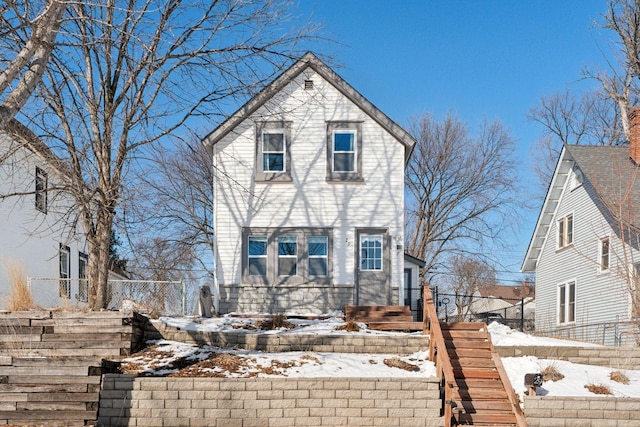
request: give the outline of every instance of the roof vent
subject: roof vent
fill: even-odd
[[[313,80],[305,80],[304,83],[304,89],[307,90],[311,90],[314,88],[314,84]]]

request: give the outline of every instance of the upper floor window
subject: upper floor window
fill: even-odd
[[[35,179],[35,207],[37,210],[46,214],[47,212],[47,191],[48,179],[46,171],[36,166]]]
[[[327,127],[327,181],[362,181],[362,122],[328,122]]]
[[[581,170],[576,167],[575,166],[571,173],[570,182],[570,189],[573,190],[577,188],[582,185],[583,180],[583,176]]]
[[[573,244],[573,215],[569,214],[558,221],[557,226],[557,245],[558,249],[566,247]]]
[[[277,121],[272,122],[256,122],[256,136],[255,181],[291,181],[291,122]]]
[[[609,270],[610,262],[610,240],[607,236],[599,241],[599,268],[600,272]]]
[[[560,284],[558,290],[558,323],[561,324],[575,322],[576,306],[576,286],[575,281],[571,281],[571,282]]]

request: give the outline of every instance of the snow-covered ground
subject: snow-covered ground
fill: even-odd
[[[213,347],[201,347],[180,343],[161,341],[154,348],[154,356],[147,360],[141,355],[124,359],[133,367],[157,374],[171,374],[179,369],[168,367],[171,362],[180,359],[190,362],[203,361],[200,372],[216,376],[240,377],[255,376],[328,377],[430,377],[435,375],[435,368],[425,351],[401,358],[391,354],[383,355],[304,352],[270,353],[251,351],[222,349]],[[522,395],[525,390],[523,383],[525,373],[540,372],[550,365],[554,367],[565,377],[557,381],[546,381],[538,391],[539,395],[556,396],[597,396],[584,387],[591,384],[608,387],[612,396],[640,398],[640,370],[605,368],[526,356],[522,357],[501,358],[513,387]],[[255,327],[257,319],[241,318],[230,316],[208,319],[182,318],[161,318],[162,323],[185,330],[210,331],[230,331],[246,333],[291,334],[299,333],[316,334],[354,334],[391,335],[399,333],[374,331],[363,328],[358,332],[349,332],[335,329],[345,324],[336,312],[324,320],[290,320],[294,328],[265,331]],[[535,336],[512,330],[503,325],[495,323],[488,326],[495,346],[596,346],[593,344]],[[226,370],[206,361],[215,359],[216,354],[234,368]],[[614,381],[610,377],[613,371],[620,371],[629,379],[629,385]]]

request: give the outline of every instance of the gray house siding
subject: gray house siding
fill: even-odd
[[[606,210],[596,204],[595,189],[586,178],[582,184],[572,189],[572,180],[568,179],[561,197],[536,267],[536,330],[542,333],[549,332],[576,339],[602,343],[611,345],[630,340],[631,336],[615,326],[615,322],[629,320],[629,295],[624,277],[626,268],[621,256],[622,246],[612,226],[603,214]],[[575,322],[559,323],[559,285],[575,281]],[[570,214],[573,214],[573,244],[562,249],[557,249],[558,220]],[[600,271],[599,262],[599,241],[606,236],[610,238],[610,265],[608,271]]]

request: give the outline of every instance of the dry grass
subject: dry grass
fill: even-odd
[[[295,326],[289,322],[287,318],[284,314],[278,314],[274,315],[268,320],[255,323],[260,328],[264,330],[289,329],[293,328]]]
[[[584,386],[586,389],[595,394],[602,395],[611,395],[612,393],[609,387],[601,384],[593,384],[591,383]]]
[[[35,304],[26,280],[26,274],[24,266],[22,264],[12,261],[10,261],[5,264],[5,273],[8,279],[10,288],[6,303],[7,309],[11,311],[20,311],[35,308]]]
[[[336,328],[338,330],[344,330],[350,332],[358,332],[360,331],[360,327],[358,323],[353,318],[350,318],[346,319],[345,324]]]
[[[384,360],[384,364],[390,367],[393,367],[401,369],[412,372],[416,372],[420,371],[420,367],[404,361],[398,358],[393,358],[391,359],[386,359]]]
[[[630,381],[626,374],[622,371],[616,370],[617,371],[612,371],[610,374],[610,379],[618,383],[624,384],[626,385],[630,383]]]
[[[561,380],[565,377],[564,376],[557,368],[554,363],[551,363],[551,364],[545,367],[541,372],[544,381],[557,381]]]

